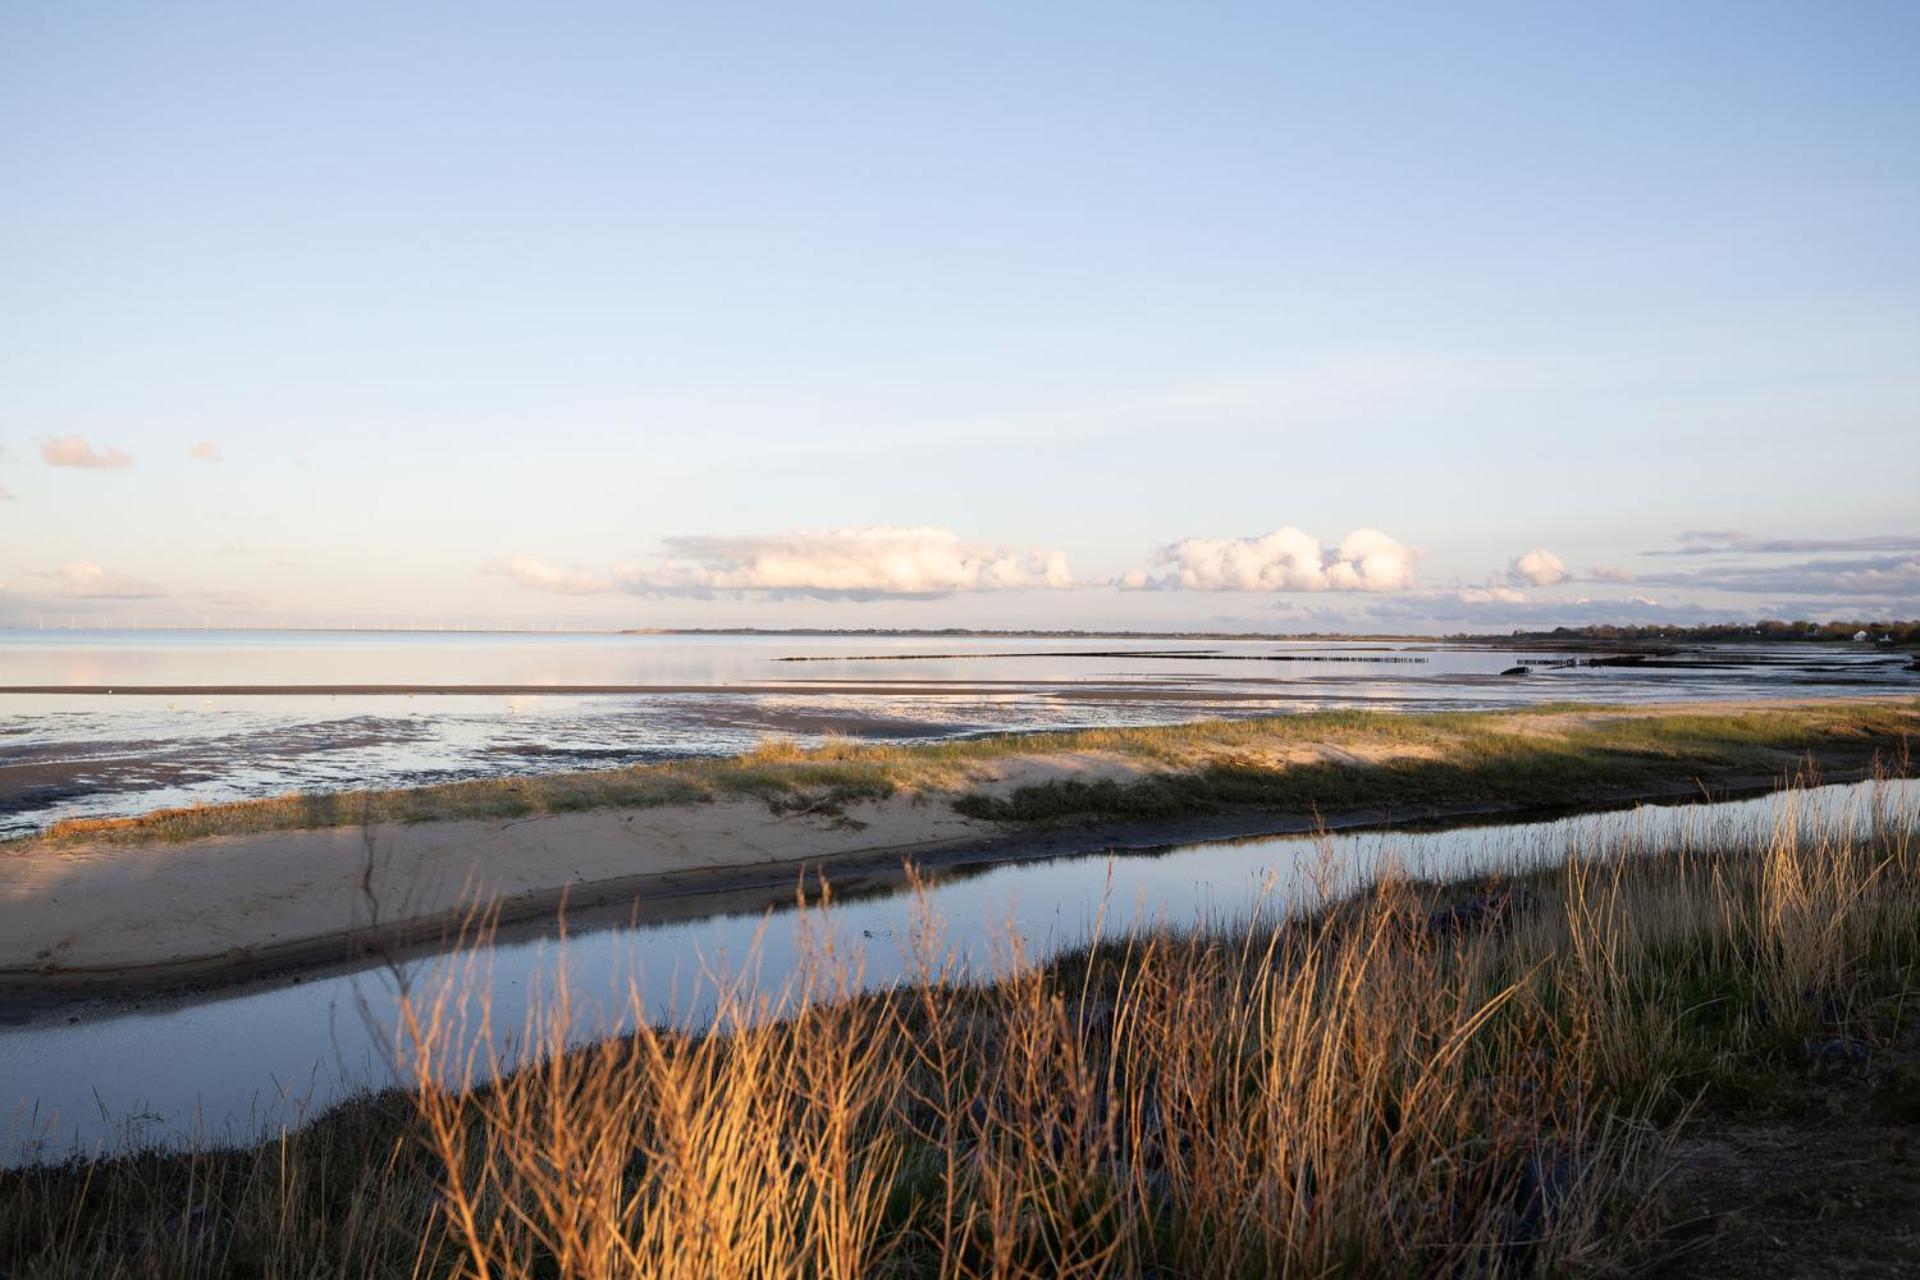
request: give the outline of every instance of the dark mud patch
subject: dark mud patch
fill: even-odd
[[[139,756],[118,758],[38,761],[0,765],[0,815],[27,814],[103,794],[135,794],[210,781],[219,776],[215,769],[187,764],[171,764]]]
[[[1665,1280],[1733,1280],[1832,1277],[1920,1277],[1920,1034],[1911,1021],[1920,1010],[1918,997],[1909,999],[1901,1022],[1909,1029],[1892,1044],[1876,1046],[1842,1037],[1821,1037],[1809,1043],[1810,1074],[1779,1115],[1760,1119],[1707,1120],[1679,1142],[1666,1194],[1671,1222],[1665,1258],[1644,1273]]]
[[[560,768],[606,768],[659,762],[678,757],[670,752],[614,748],[557,746],[539,743],[500,743],[481,748],[486,757],[502,757],[525,762],[538,762]],[[472,776],[470,772],[448,771],[448,779]]]
[[[900,741],[949,738],[985,731],[988,727],[962,723],[849,714],[821,713],[763,708],[748,716],[730,717],[722,715],[711,718],[709,723],[716,726],[763,732],[825,737],[836,736],[878,741]]]
[[[435,728],[416,721],[365,716],[325,722],[265,726],[178,740],[111,738],[29,741],[0,748],[0,820],[0,835],[23,833],[56,816],[100,816],[150,803],[157,793],[163,801],[234,799],[286,789],[345,789],[364,784],[352,769],[328,768],[330,758],[352,759],[352,753],[407,746],[431,740]]]

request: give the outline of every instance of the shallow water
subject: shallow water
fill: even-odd
[[[1002,864],[938,879],[926,893],[925,905],[943,925],[942,951],[975,975],[991,973],[1013,946],[1031,961],[1085,943],[1098,927],[1107,936],[1155,923],[1178,927],[1295,910],[1368,881],[1387,862],[1427,876],[1453,876],[1555,860],[1571,852],[1624,854],[1679,845],[1699,847],[1764,835],[1790,803],[1803,822],[1850,823],[1863,831],[1876,813],[1911,814],[1920,803],[1920,781],[1848,785],[1711,805],[1653,806],[1532,823],[1263,839]],[[355,1089],[393,1081],[380,1043],[395,1019],[395,975],[372,969],[208,999],[65,1010],[0,1032],[0,1162],[132,1144],[243,1141],[308,1116]],[[714,1007],[714,974],[733,974],[750,991],[777,992],[798,965],[809,940],[829,940],[861,961],[868,986],[885,986],[910,973],[917,904],[910,893],[895,889],[805,912],[788,909],[722,914],[691,920],[497,944],[480,955],[496,1027],[521,1027],[532,991],[552,992],[564,980],[574,1001],[576,1037],[584,1039],[626,1026],[635,993],[653,1018],[698,1021]],[[403,967],[409,981],[431,982],[441,961],[425,956]]]
[[[1920,692],[1920,677],[1903,657],[1865,646],[1706,646],[1662,667],[1552,667],[1568,655],[1422,642],[1290,642],[900,637],[671,636],[248,632],[45,632],[0,630],[0,686],[271,686],[291,691],[246,695],[0,694],[0,837],[27,834],[61,818],[108,816],[287,792],[403,785],[740,752],[772,733],[814,742],[827,733],[914,741],[998,731],[1138,724],[1340,707],[1461,710],[1563,700],[1647,701],[1854,692]],[[301,685],[512,685],[528,692],[476,694],[299,693]],[[644,686],[618,695],[539,692],[574,684]],[[1540,663],[1528,678],[1503,678],[1499,672],[1526,661]]]

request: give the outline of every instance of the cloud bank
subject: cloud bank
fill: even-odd
[[[89,561],[76,561],[63,564],[51,575],[58,583],[57,595],[78,599],[142,599],[159,597],[163,593],[151,585],[111,573],[96,563]]]
[[[1527,604],[1529,599],[1525,592],[1511,587],[1499,586],[1464,588],[1456,593],[1455,600],[1464,605],[1499,604]]]
[[[1510,565],[1507,578],[1516,585],[1530,585],[1544,588],[1568,581],[1571,576],[1562,560],[1550,551],[1538,547],[1515,558]]]
[[[854,601],[893,598],[930,599],[964,592],[1068,589],[1077,585],[1060,550],[1013,548],[966,540],[950,530],[931,527],[863,527],[755,536],[689,536],[664,539],[661,553],[652,563],[615,565],[605,576],[559,568],[526,556],[512,557],[501,568],[525,586],[563,594],[589,594],[616,589],[638,595],[706,597],[722,594],[752,594],[772,598],[806,597]]]
[[[1739,553],[1756,554],[1804,554],[1830,552],[1920,551],[1920,535],[1883,535],[1838,539],[1770,539],[1730,530],[1696,530],[1680,533],[1680,547],[1648,551],[1643,554],[1662,556],[1686,556]]]
[[[1559,589],[1573,583],[1638,584],[1644,587],[1860,602],[1899,609],[1920,601],[1920,553],[1816,554],[1798,558],[1777,554],[1788,547],[1899,546],[1918,539],[1760,539],[1728,531],[1692,532],[1684,546],[1719,548],[1726,556],[1652,574],[1599,564],[1577,572],[1545,546],[1529,549],[1483,580],[1421,586],[1414,571],[1423,552],[1377,529],[1362,527],[1332,546],[1293,525],[1250,537],[1188,537],[1157,550],[1150,565],[1115,578],[1076,580],[1062,551],[973,541],[941,527],[869,526],[738,536],[683,536],[664,539],[652,555],[602,568],[513,555],[487,567],[530,590],[575,597],[618,594],[695,599],[926,600],[978,592],[1056,591],[1102,584],[1125,591],[1256,593],[1274,596],[1347,593],[1393,598],[1391,616],[1411,618],[1425,609],[1427,619],[1612,620],[1691,617],[1693,606],[1636,595],[1558,600]]]
[[[1754,566],[1735,566],[1643,576],[1643,583],[1690,589],[1755,593],[1766,592],[1855,596],[1920,597],[1920,555],[1904,556],[1895,555]]]
[[[97,450],[81,435],[72,434],[62,437],[50,437],[41,442],[40,451],[43,461],[49,466],[98,470],[124,469],[132,465],[133,457],[124,451],[113,447]]]
[[[1239,538],[1188,538],[1160,550],[1153,561],[1158,572],[1135,570],[1115,582],[1122,590],[1177,590],[1303,592],[1336,591],[1396,592],[1414,586],[1413,562],[1420,552],[1375,529],[1359,529],[1347,535],[1335,549],[1327,550],[1319,539],[1290,525],[1263,536]]]
[[[1535,599],[1518,589],[1504,586],[1468,587],[1444,594],[1419,592],[1369,603],[1364,618],[1384,630],[1413,624],[1455,625],[1469,631],[1494,631],[1512,628],[1536,629],[1597,624],[1686,623],[1738,621],[1751,613],[1691,604],[1671,604],[1643,595],[1607,598]]]
[[[555,566],[531,556],[517,555],[500,562],[492,571],[505,574],[526,587],[563,595],[589,595],[613,590],[614,584],[610,578],[574,568]]]

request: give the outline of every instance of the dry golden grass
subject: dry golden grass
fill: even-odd
[[[1302,915],[1195,933],[1141,932],[1032,966],[1011,947],[993,980],[955,971],[936,920],[922,914],[914,981],[863,995],[858,960],[823,932],[778,995],[729,999],[709,1026],[658,1027],[636,1000],[637,1035],[573,1049],[565,995],[532,1002],[523,1068],[495,1080],[480,947],[462,952],[407,1000],[396,1042],[418,1088],[345,1107],[312,1130],[250,1153],[138,1159],[0,1176],[0,1247],[19,1277],[130,1276],[794,1277],[972,1277],[1612,1275],[1643,1255],[1658,1223],[1657,1181],[1669,1136],[1697,1110],[1748,1106],[1803,1070],[1810,1037],[1871,1037],[1910,992],[1920,955],[1920,810],[1882,798],[1840,824],[1797,810],[1753,842],[1694,849],[1599,850],[1523,875],[1449,887],[1387,874],[1367,891]]]

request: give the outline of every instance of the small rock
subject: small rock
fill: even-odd
[[[1804,1046],[1808,1057],[1818,1065],[1835,1067],[1865,1063],[1871,1057],[1869,1046],[1859,1041],[1843,1037],[1831,1037],[1820,1041],[1810,1041]]]
[[[1538,900],[1531,892],[1524,890],[1497,890],[1470,896],[1436,909],[1428,914],[1425,927],[1430,936],[1443,937],[1484,925],[1504,921],[1516,907],[1523,908],[1533,906]]]

